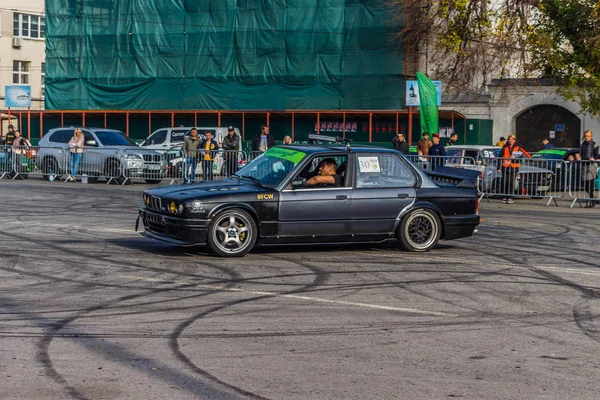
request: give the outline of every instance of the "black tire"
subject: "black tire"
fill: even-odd
[[[425,252],[435,247],[441,235],[442,228],[439,218],[435,212],[427,209],[415,209],[403,218],[398,229],[398,239],[399,245],[407,251],[416,252]]]
[[[240,209],[228,209],[217,214],[212,220],[209,226],[207,239],[210,247],[217,255],[224,257],[242,257],[253,248],[258,236],[258,231],[256,223],[251,215],[245,211]]]
[[[50,179],[50,171],[52,170],[57,177],[61,174],[59,173],[58,168],[58,164],[55,158],[51,157],[48,157],[43,159],[42,163],[42,167],[43,179],[49,181]]]
[[[125,178],[120,170],[120,165],[119,161],[115,160],[107,160],[105,167],[105,175],[108,177],[107,180],[111,180],[111,176],[117,183],[121,185],[125,182],[126,178]]]
[[[156,180],[158,179],[145,179],[145,182],[149,184],[158,184],[162,181],[160,179]]]

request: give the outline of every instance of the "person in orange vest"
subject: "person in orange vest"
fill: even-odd
[[[517,140],[515,135],[511,134],[500,151],[498,165],[498,172],[502,174],[503,189],[502,194],[507,196],[503,198],[503,203],[513,204],[514,202],[513,197],[515,192],[515,188],[514,186],[520,165],[517,159],[524,157],[531,158],[530,154],[524,149],[516,143]]]

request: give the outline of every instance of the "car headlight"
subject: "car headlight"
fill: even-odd
[[[143,195],[144,203],[148,206],[150,206],[151,202],[151,195],[150,197],[147,193],[143,193]]]
[[[188,204],[188,208],[191,213],[199,213],[203,211],[204,209],[203,203],[199,200],[194,200],[194,201]]]
[[[182,214],[184,210],[183,204],[178,202],[172,201],[169,204],[169,211],[174,214]]]
[[[128,167],[129,168],[140,168],[143,166],[144,162],[142,157],[138,155],[127,154],[126,159]]]

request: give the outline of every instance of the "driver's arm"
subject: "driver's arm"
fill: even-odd
[[[306,184],[310,186],[322,183],[329,184],[335,184],[335,180],[333,176],[322,175],[318,175],[311,178],[306,181]]]

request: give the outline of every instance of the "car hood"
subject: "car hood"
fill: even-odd
[[[273,193],[275,189],[268,187],[264,187],[254,182],[243,179],[239,180],[236,178],[227,178],[217,181],[207,181],[190,184],[184,184],[148,189],[146,193],[152,196],[165,197],[170,199],[183,200],[209,198],[226,195],[257,193]]]
[[[519,168],[519,172],[522,173],[553,173],[551,170],[530,165],[529,165],[525,162],[521,161]]]

